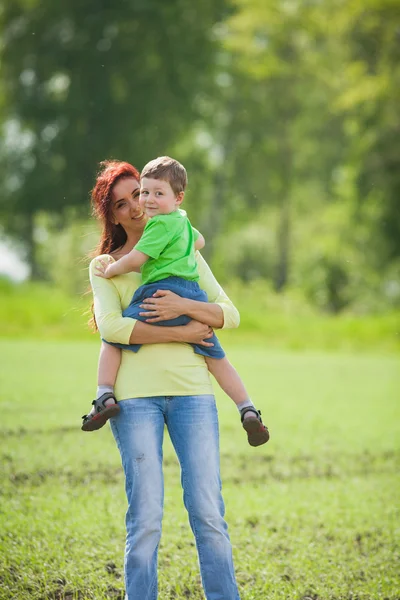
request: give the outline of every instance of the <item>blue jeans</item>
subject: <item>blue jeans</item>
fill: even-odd
[[[163,499],[164,491],[162,465],[162,448],[165,423],[180,463],[184,503],[188,512],[190,525],[195,537],[203,586],[207,600],[240,600],[234,573],[231,545],[224,516],[224,503],[222,498],[219,464],[219,444],[218,421],[214,395],[197,396],[168,396],[128,399],[120,402],[120,413],[109,421],[120,452],[124,471],[127,498],[125,568],[126,600],[157,600],[157,564],[163,512]]]
[[[180,277],[169,277],[159,281],[140,286],[136,291],[129,305],[122,313],[124,317],[128,317],[145,322],[147,317],[142,317],[139,313],[144,311],[139,307],[145,300],[153,295],[158,290],[169,290],[182,297],[203,302],[208,302],[207,294],[202,290],[197,282],[186,280]],[[215,345],[211,347],[207,347],[197,344],[192,344],[194,351],[198,354],[209,357],[220,359],[224,358],[225,354],[215,333],[208,341]],[[155,323],[155,325],[166,326],[177,326],[186,325],[192,319],[184,314],[179,317]],[[141,346],[140,344],[132,344],[128,345],[117,343],[106,342],[112,345],[122,349],[138,352]]]

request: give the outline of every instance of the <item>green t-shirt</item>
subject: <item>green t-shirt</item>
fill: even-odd
[[[163,215],[157,215],[148,220],[140,240],[134,248],[150,257],[141,268],[142,284],[148,284],[172,276],[177,276],[189,280],[198,281],[199,277],[195,257],[194,244],[200,233],[192,227],[185,211],[179,209],[169,214]]]

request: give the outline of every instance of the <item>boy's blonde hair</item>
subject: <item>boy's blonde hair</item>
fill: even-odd
[[[174,159],[167,156],[159,157],[147,163],[141,173],[141,179],[146,177],[147,178],[163,180],[168,182],[176,195],[185,190],[188,182],[186,170],[183,165]]]

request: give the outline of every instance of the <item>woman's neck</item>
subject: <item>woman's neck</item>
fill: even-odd
[[[143,231],[138,232],[134,231],[136,232],[127,232],[127,239],[124,245],[116,251],[117,254],[122,256],[129,253],[139,241],[142,235]]]

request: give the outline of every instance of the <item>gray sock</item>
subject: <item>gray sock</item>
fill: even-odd
[[[114,387],[109,385],[99,385],[97,388],[97,393],[96,398],[98,398],[104,394],[105,393],[110,393],[114,394]]]
[[[251,400],[249,398],[239,404],[236,405],[240,413],[243,408],[251,407],[255,408]]]

